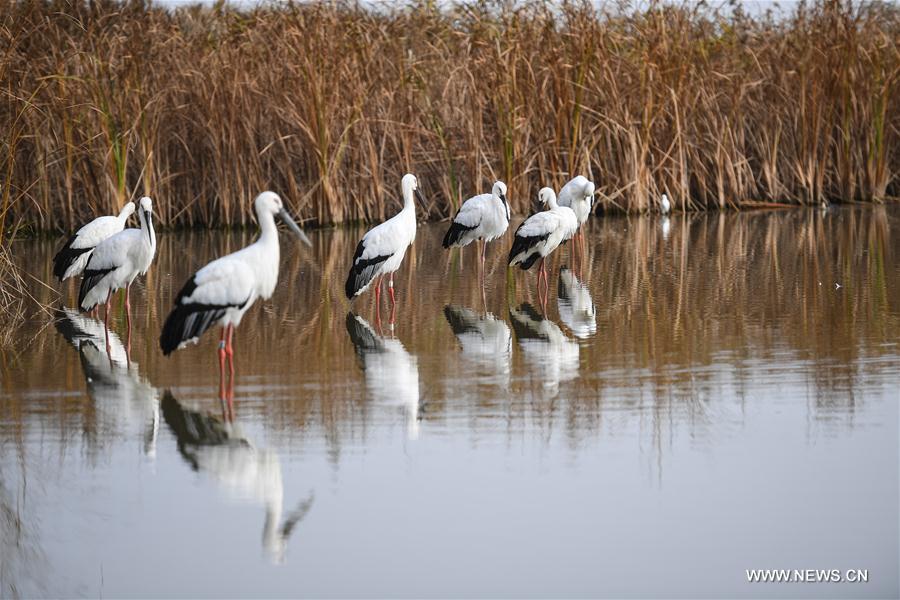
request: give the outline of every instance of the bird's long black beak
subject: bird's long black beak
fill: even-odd
[[[284,208],[279,211],[279,217],[297,236],[297,237],[307,245],[311,247],[312,245],[310,240],[300,227],[295,222],[290,216]]]
[[[418,202],[424,207],[425,205],[425,200],[422,194],[419,190],[420,189],[416,188],[414,193]]]
[[[152,226],[152,212],[147,210],[143,210],[144,219],[147,225],[147,230],[148,240],[151,240],[151,236],[150,229]]]

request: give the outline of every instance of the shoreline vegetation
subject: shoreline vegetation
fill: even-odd
[[[900,7],[894,4],[824,1],[793,5],[782,15],[749,15],[736,3],[715,12],[699,3],[650,3],[639,10],[577,2],[476,2],[440,8],[430,1],[374,10],[349,2],[280,4],[244,10],[224,3],[171,9],[145,2],[11,0],[0,6],[0,179],[0,231],[68,231],[98,215],[116,213],[125,200],[145,194],[152,196],[161,222],[168,227],[225,227],[251,224],[250,200],[262,189],[277,190],[306,226],[382,220],[399,209],[399,177],[406,171],[417,173],[427,202],[417,208],[420,219],[451,217],[464,198],[489,190],[495,178],[506,181],[513,212],[526,213],[541,185],[561,186],[572,174],[586,174],[597,183],[597,203],[604,211],[653,211],[659,194],[666,192],[679,211],[847,201],[880,202],[900,196]]]

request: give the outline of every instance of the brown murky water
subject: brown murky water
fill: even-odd
[[[484,294],[473,277],[474,251],[448,253],[439,248],[443,226],[423,226],[396,283],[400,303],[391,328],[387,306],[379,328],[370,296],[349,307],[341,288],[359,231],[314,231],[312,251],[283,236],[282,277],[273,301],[253,307],[236,335],[235,422],[222,419],[214,335],[166,360],[157,350],[158,330],[176,291],[194,268],[251,240],[252,234],[162,234],[157,263],[136,290],[130,360],[121,306],[115,312],[110,355],[104,349],[102,324],[62,308],[75,294],[34,284],[34,296],[61,308],[55,316],[40,314],[13,333],[16,348],[3,354],[0,399],[0,588],[3,596],[330,596],[682,596],[896,596],[898,592],[898,381],[900,377],[900,210],[879,207],[712,215],[594,219],[589,228],[586,264],[558,275],[569,250],[558,255],[545,308],[537,295],[533,273],[507,275],[502,261],[509,239],[490,248]],[[866,584],[749,584],[746,569],[868,569]],[[15,252],[37,280],[51,281],[50,258],[57,242],[22,242]]]

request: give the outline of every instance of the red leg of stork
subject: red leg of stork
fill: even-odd
[[[545,257],[542,257],[539,262],[538,273],[537,288],[539,300],[543,306],[543,285],[542,281],[544,270]]]
[[[125,292],[125,306],[126,310],[127,330],[130,339],[131,327],[132,323],[131,319],[130,302],[130,283],[126,285]]]
[[[548,268],[546,262],[542,261],[542,266],[544,282],[544,298],[546,304],[549,294],[549,277]],[[550,267],[552,270],[552,262]]]
[[[481,239],[480,244],[481,268],[482,287],[484,286],[486,275],[485,267],[486,263],[486,242]]]
[[[376,307],[380,305],[381,286],[382,276],[380,275],[376,278],[375,285],[375,299]]]
[[[229,382],[228,389],[226,396],[227,408],[228,411],[227,418],[229,422],[234,422],[234,408],[233,404],[234,396],[234,377],[231,377]]]
[[[234,415],[233,399],[234,395],[234,389],[235,371],[233,358],[234,354],[233,343],[234,325],[230,323],[226,329],[226,339],[225,352],[228,357],[229,367],[229,379],[228,390],[226,395],[228,411],[228,417],[229,421],[233,421]]]
[[[235,371],[233,358],[234,352],[232,343],[234,331],[234,324],[229,324],[226,329],[226,341],[225,352],[229,360],[229,374],[233,380]]]
[[[104,323],[105,337],[106,346],[107,354],[109,355],[111,351],[111,348],[109,336],[109,324],[108,326],[109,319],[110,307],[112,295],[111,289],[108,293],[105,305]]]
[[[389,278],[389,290],[392,306],[392,315],[393,313],[393,308],[396,303],[395,298],[394,285],[393,276],[393,272],[391,272]]]
[[[546,308],[549,292],[549,284],[546,263],[545,259],[542,259],[541,264],[541,270],[543,277],[544,283],[542,287],[542,293],[538,295],[541,300],[541,305],[542,313],[546,314]]]
[[[219,388],[220,394],[220,399],[224,401],[226,396],[225,383],[225,369],[226,347],[226,338],[227,326],[222,328],[222,333],[218,347],[219,372],[220,376],[220,384]]]
[[[375,292],[376,316],[376,324],[380,327],[381,322],[380,317],[380,308],[381,286],[383,276],[379,275],[376,280],[375,285],[376,285]]]

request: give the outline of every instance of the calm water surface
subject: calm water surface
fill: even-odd
[[[449,253],[439,248],[444,226],[424,226],[396,281],[399,302],[392,327],[387,303],[379,321],[370,295],[349,306],[341,290],[359,230],[314,231],[312,250],[283,235],[282,277],[273,301],[254,307],[237,333],[233,422],[219,398],[215,335],[167,359],[158,352],[159,328],[183,280],[204,262],[249,242],[251,234],[161,234],[157,263],[134,292],[136,316],[129,346],[121,303],[115,309],[110,353],[106,352],[101,323],[67,309],[76,291],[32,284],[35,297],[58,308],[54,314],[39,313],[13,334],[16,347],[0,356],[0,588],[3,596],[254,596],[555,596],[839,596],[896,597],[898,593],[898,412],[900,369],[900,210],[882,207],[643,218],[606,217],[591,221],[583,266],[558,253],[544,307],[531,274],[507,274],[502,261],[509,239],[490,248],[484,294],[474,278],[475,252]],[[869,569],[868,584],[748,584],[745,569]],[[55,242],[20,242],[15,253],[36,279],[48,282]]]

